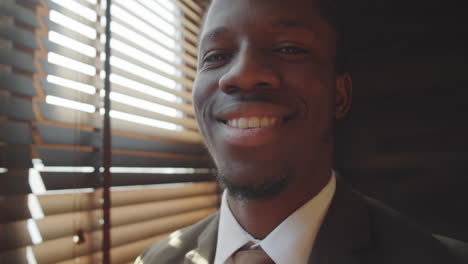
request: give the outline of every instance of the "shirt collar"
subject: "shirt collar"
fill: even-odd
[[[232,254],[247,243],[251,241],[259,244],[262,248],[272,259],[276,264],[293,263],[307,263],[315,238],[330,204],[336,188],[336,181],[334,171],[333,172],[327,185],[315,196],[289,216],[279,225],[264,239],[260,241],[255,239],[240,226],[231,211],[227,203],[226,196],[226,190],[223,194],[220,211],[220,217],[217,242],[217,246],[214,264],[223,264],[229,259]]]
[[[232,213],[228,205],[226,197],[228,192],[224,191],[221,202],[220,213],[220,218],[219,223],[217,243],[215,259],[215,264],[224,264],[225,262],[231,255],[248,242],[253,240],[254,238],[242,228]]]

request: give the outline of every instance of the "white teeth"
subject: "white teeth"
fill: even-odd
[[[248,119],[246,118],[239,118],[238,121],[238,128],[239,128],[243,129],[248,128]]]
[[[241,118],[229,120],[227,121],[227,125],[234,128],[246,129],[251,128],[260,128],[270,127],[274,126],[279,123],[279,119],[278,118],[270,117],[261,117],[263,118],[255,117],[252,117],[248,118]]]
[[[269,126],[270,122],[270,119],[266,117],[264,117],[262,118],[260,124],[261,122],[261,127],[265,127]]]
[[[258,118],[254,117],[253,117],[249,119],[248,124],[249,128],[256,128],[260,127],[260,120]]]

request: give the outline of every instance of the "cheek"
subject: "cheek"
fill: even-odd
[[[330,72],[319,68],[319,67],[298,68],[292,70],[293,73],[287,77],[284,81],[285,86],[295,90],[296,94],[301,97],[304,102],[309,106],[315,106],[321,108],[325,105],[329,106],[334,100],[333,96],[334,96],[335,83],[333,79],[335,77]]]
[[[217,84],[217,80],[209,79],[202,75],[199,75],[195,81],[193,90],[192,95],[193,102],[193,106],[195,113],[195,117],[197,121],[200,131],[205,140],[207,144],[213,136],[210,136],[210,130],[208,129],[210,126],[209,122],[213,120],[210,119],[210,106],[214,100],[216,94]]]
[[[328,130],[334,116],[334,106],[335,102],[334,95],[335,83],[333,79],[334,77],[330,71],[322,69],[319,67],[306,67],[302,68],[297,68],[292,71],[294,74],[290,75],[288,79],[284,80],[284,84],[291,89],[294,89],[296,95],[303,105],[304,118],[307,120],[306,124],[308,128],[306,133],[321,133],[325,130]]]
[[[210,99],[215,91],[217,86],[217,82],[211,79],[206,78],[202,73],[196,79],[194,83],[193,91],[192,93],[193,105],[197,119],[202,119],[206,118],[206,111],[207,103]]]

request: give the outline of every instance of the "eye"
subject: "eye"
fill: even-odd
[[[289,55],[293,55],[306,54],[309,52],[305,49],[293,46],[284,46],[286,47],[281,47],[273,51],[278,52],[282,54]]]
[[[220,53],[216,54],[213,54],[205,57],[202,62],[203,65],[208,64],[214,64],[221,63],[228,60],[232,57],[232,55],[227,53]]]

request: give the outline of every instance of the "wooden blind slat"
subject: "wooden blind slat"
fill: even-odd
[[[100,208],[100,197],[102,197],[102,189],[96,189],[93,191],[79,191],[81,192],[65,191],[62,193],[53,193],[30,195],[17,195],[7,196],[0,200],[0,204],[4,210],[5,214],[0,214],[0,219],[5,222],[10,221],[16,221],[33,217],[29,209],[29,202],[30,197],[37,198],[38,203],[46,217],[49,215],[61,214],[78,211],[91,210]],[[216,183],[212,182],[203,182],[201,183],[191,183],[138,187],[127,187],[124,189],[112,188],[112,206],[116,207],[121,206],[167,200],[202,195],[211,194],[219,191]],[[27,170],[22,172],[22,175],[27,175]]]
[[[1,8],[0,9],[0,13],[8,15],[13,17],[17,20],[27,25],[34,27],[38,27],[39,25],[37,21],[35,13],[31,10],[14,3],[14,1],[5,1],[7,2],[3,3]]]
[[[3,142],[15,144],[32,144],[33,142],[32,133],[30,124],[23,122],[14,121],[6,120],[0,120],[0,142]]]
[[[180,25],[175,24],[172,22],[163,17],[160,18],[164,20],[170,24],[176,26],[177,30],[178,30],[183,33],[183,36],[191,36],[187,39],[190,39],[193,43],[195,47],[197,42],[199,31],[200,31],[199,25],[197,25],[178,12],[177,11],[174,15],[180,24]],[[160,3],[156,2],[155,4],[161,6]],[[192,31],[191,32],[186,30],[188,29]],[[149,10],[152,11],[151,7]],[[157,15],[154,11],[153,13]]]
[[[128,72],[124,69],[122,69],[114,65],[112,69],[114,74],[116,74],[132,80],[160,90],[180,97],[190,102],[192,101],[191,93],[179,90],[173,89],[152,81],[144,78],[138,75]]]
[[[34,73],[36,70],[33,59],[31,55],[18,50],[7,48],[1,48],[0,46],[0,64],[6,64],[31,73]]]
[[[215,177],[210,174],[202,174],[194,173],[178,174],[134,173],[112,173],[112,186],[121,186],[144,185],[174,183],[195,182],[210,181],[214,181]],[[41,175],[42,179],[47,190],[57,190],[83,188],[96,188],[99,184],[99,178],[97,173],[69,173],[47,172],[42,172]]]
[[[179,13],[181,12],[175,12],[175,13],[169,10],[159,2],[158,3],[157,1],[153,3],[159,7],[159,8],[164,9],[169,13],[173,13],[177,20],[180,21],[183,26],[186,27],[192,31],[196,35],[198,35],[200,30],[199,25],[197,25],[188,19],[184,16]],[[153,7],[144,3],[140,1],[140,5],[141,4],[147,7],[149,11],[158,16],[160,15],[155,12],[153,12]],[[175,24],[161,16],[160,18],[173,25]],[[181,31],[180,27],[176,27],[180,30]],[[186,30],[183,27],[182,30]],[[193,43],[196,44],[196,42]]]
[[[120,41],[130,46],[137,46],[139,50],[143,51],[168,64],[174,67],[179,70],[180,70],[189,77],[193,79],[194,79],[196,75],[196,71],[191,67],[186,67],[188,66],[178,64],[172,61],[166,59],[159,55],[149,48],[148,47],[144,47],[141,43],[133,42],[133,40],[128,39],[122,36],[115,32],[113,32],[112,38],[116,40]]]
[[[81,53],[78,52],[68,47],[57,44],[44,38],[42,38],[42,42],[44,47],[47,51],[56,53],[63,56],[80,62],[95,67],[100,70],[103,69],[103,63],[98,60],[97,61],[95,57],[90,57]]]
[[[74,101],[88,104],[93,105],[96,103],[98,95],[85,93],[80,91],[69,88],[51,83],[48,82],[44,80],[41,80],[41,84],[45,95],[50,95]]]
[[[183,40],[183,39],[178,38],[174,35],[169,34],[163,30],[159,28],[149,24],[147,24],[148,26],[164,35],[169,38],[173,40],[183,47],[192,54],[196,56],[197,52],[197,50],[196,46]],[[160,17],[162,19],[172,26],[177,30],[186,38],[190,40],[194,43],[198,42],[197,41],[197,36],[194,34],[181,27],[170,22]],[[138,18],[140,15],[136,13],[132,10],[126,6],[121,4],[117,1],[113,3],[127,12],[134,16]],[[118,21],[122,22],[119,17]],[[142,34],[146,34],[140,31],[139,31]]]
[[[44,165],[49,166],[89,166],[93,167],[100,166],[100,153],[91,151],[85,151],[72,146],[72,147],[77,149],[62,149],[50,147],[37,147],[38,152]]]
[[[133,137],[130,135],[121,135],[113,133],[112,136],[113,147],[116,149],[122,149],[146,151],[153,151],[165,153],[200,155],[205,155],[206,151],[202,144],[193,144],[174,142],[156,138],[141,138]],[[101,135],[99,131],[94,131],[80,130],[76,128],[65,127],[49,124],[38,123],[37,126],[42,142],[49,144],[58,144],[96,147],[100,147],[102,143]]]
[[[194,115],[194,111],[192,105],[184,103],[173,102],[150,95],[145,93],[139,92],[138,93],[134,92],[133,92],[132,88],[129,88],[118,84],[112,83],[111,84],[111,91],[119,93],[125,95],[130,96],[153,103],[159,104],[165,106],[181,111],[188,115],[193,117]]]
[[[10,117],[14,119],[33,121],[36,119],[33,112],[32,108],[32,104],[31,100],[14,96],[7,93],[0,93],[0,116],[5,116]]]
[[[98,50],[103,50],[102,44],[97,40],[92,38],[90,38],[77,32],[67,28],[50,20],[48,17],[44,17],[43,19],[46,26],[49,31],[54,31],[58,33],[63,35],[80,42],[89,46],[94,47]]]
[[[179,0],[172,0],[173,3],[179,8],[183,11],[183,13],[192,19],[196,22],[200,24],[202,22],[201,20],[201,16],[196,13],[189,8],[183,3]]]
[[[93,86],[96,81],[98,78],[95,76],[88,75],[69,68],[67,68],[57,65],[44,61],[43,60],[42,65],[45,73],[48,74],[53,75],[81,83],[87,84]]]
[[[139,108],[129,105],[118,102],[112,102],[112,109],[118,111],[135,114],[136,115],[166,122],[179,125],[189,129],[198,130],[198,126],[194,118],[187,117],[183,118],[173,117],[163,114],[156,113],[151,111],[151,109],[146,110],[146,109]]]
[[[102,117],[98,114],[79,111],[60,106],[48,104],[44,102],[37,102],[41,113],[45,120],[53,121],[63,123],[88,126],[99,128],[102,126]]]
[[[0,23],[0,36],[24,47],[32,49],[37,49],[38,47],[33,33],[14,26],[13,24],[8,24]]]
[[[165,141],[162,139],[154,139],[138,138],[122,135],[118,135],[114,134],[112,137],[113,146],[117,149],[124,149],[146,151],[153,151],[166,153],[183,154],[194,155],[199,156],[206,155],[206,150],[202,144],[186,143],[179,142]]]
[[[0,72],[0,89],[2,90],[6,90],[23,95],[30,96],[36,96],[37,94],[33,86],[33,82],[32,78],[27,76],[10,73]]]
[[[186,78],[180,77],[173,74],[170,74],[163,71],[157,67],[155,66],[146,64],[135,58],[131,56],[125,54],[119,51],[114,49],[112,52],[112,55],[120,58],[131,63],[141,67],[152,71],[153,72],[170,79],[173,80],[189,89],[193,88],[193,81]]]
[[[190,0],[183,0],[183,2],[193,10],[197,12],[198,14],[203,15],[203,9],[196,3],[194,2],[196,1]]]
[[[112,154],[113,166],[128,167],[171,167],[194,168],[207,168],[211,165],[208,157],[161,153],[149,152],[125,151],[113,150]],[[92,167],[100,165],[100,154],[101,153],[89,150],[84,150],[75,146],[69,146],[69,148],[54,146],[37,146],[37,149],[42,160],[46,166],[92,166]]]
[[[136,32],[149,39],[168,50],[172,52],[177,56],[183,59],[190,65],[194,67],[196,67],[196,59],[195,57],[184,52],[181,52],[167,45],[156,39],[152,36],[140,31],[139,29],[123,20],[117,17],[113,16],[113,21],[123,26]]]
[[[137,133],[143,136],[157,136],[166,138],[180,142],[193,143],[197,143],[201,144],[202,140],[200,135],[198,132],[186,131],[177,131],[154,127],[135,123],[123,120],[113,119],[113,127],[114,131],[125,132]]]
[[[112,228],[112,241],[111,243],[113,247],[124,245],[124,244],[167,233],[191,224],[215,212],[216,208],[204,209],[195,211],[138,223],[129,225]],[[74,258],[78,256],[83,256],[100,250],[102,235],[102,231],[96,231],[92,232],[85,232],[83,236],[84,238],[84,243],[76,245],[73,242],[72,236],[47,241],[43,243],[31,246],[31,248],[37,263],[53,263]],[[21,248],[0,253],[0,259],[5,260],[5,263],[28,263],[27,257],[27,248]],[[54,254],[49,253],[54,251]]]
[[[6,197],[11,195],[26,194],[31,192],[28,175],[28,169],[10,169],[5,173],[0,173],[0,196],[4,196],[0,201]],[[23,149],[24,152],[21,160],[14,163],[22,162],[21,166],[16,167],[28,167],[33,165],[22,159],[30,158],[29,150]],[[7,167],[5,166],[9,164],[8,160],[0,159],[0,163],[2,167]],[[8,155],[12,154],[8,151],[5,151],[4,147],[0,147],[0,152],[3,154]],[[3,218],[3,212],[0,216],[0,219]],[[15,167],[14,165],[10,167]],[[6,208],[5,206],[1,208]]]
[[[102,144],[101,131],[92,131],[82,130],[75,128],[64,127],[56,125],[39,123],[37,125],[38,131],[43,143],[50,144],[76,145],[81,146],[100,147]]]
[[[110,253],[112,262],[114,264],[126,263],[133,264],[137,256],[152,244],[169,236],[169,232],[165,234],[159,235],[145,239],[130,243],[120,246],[112,248]],[[90,255],[84,256],[69,260],[56,263],[59,264],[74,264],[78,263],[83,264],[89,264],[102,263],[102,253],[97,252]]]
[[[97,26],[96,22],[91,21],[80,15],[50,0],[45,0],[47,5],[50,10],[54,10],[62,14],[67,17],[85,25],[90,27],[94,29],[98,29],[100,31],[98,32],[103,32],[102,27],[97,27]]]
[[[81,5],[86,7],[92,10],[93,10],[97,11],[95,10],[97,9],[101,10],[100,6],[94,4],[90,1],[86,0],[72,0],[80,4]]]
[[[151,152],[129,151],[124,151],[114,150],[112,157],[114,162],[112,163],[116,166],[141,167],[170,167],[193,168],[207,168],[212,166],[210,159],[206,156],[195,156],[174,154],[160,153]]]
[[[216,207],[219,201],[217,194],[198,196],[173,200],[118,207],[111,208],[112,227],[116,227],[126,225],[147,221],[163,217],[185,213],[202,209],[211,208]],[[34,220],[43,241],[46,241],[68,236],[72,236],[78,230],[89,232],[98,230],[102,227],[99,222],[102,217],[102,210],[98,209],[96,210],[75,212],[64,214],[49,216],[42,219]],[[26,246],[34,244],[29,233],[28,226],[31,220],[25,220],[1,224],[0,226],[4,231],[0,240],[0,244],[3,250]]]
[[[0,153],[2,153],[2,156],[0,160],[0,167],[7,168],[28,168],[32,167],[31,154],[29,145],[7,144],[9,145],[0,145]],[[2,192],[10,192],[8,183],[6,178],[2,178],[5,184],[2,184]]]
[[[200,25],[194,23],[188,19],[184,16],[179,16],[179,18],[184,26],[191,30],[192,32],[198,36],[201,33],[200,32]],[[197,42],[193,43],[195,44],[199,43]],[[198,37],[197,36],[197,41],[198,39]]]

